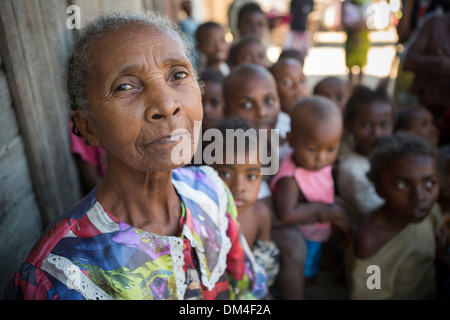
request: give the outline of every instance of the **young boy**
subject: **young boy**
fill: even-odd
[[[251,137],[252,133],[255,142],[259,139],[256,132],[245,118],[233,117],[221,121],[217,126],[223,136],[224,142],[223,164],[212,164],[213,168],[218,172],[220,177],[225,181],[233,195],[234,200],[238,211],[238,220],[244,236],[249,246],[252,250],[258,263],[261,264],[268,274],[269,282],[270,286],[278,272],[278,259],[279,251],[271,237],[271,212],[265,204],[257,199],[262,178],[261,171],[261,164],[258,151],[258,143],[250,145]],[[226,139],[227,134],[226,130],[232,130],[237,135],[241,132],[243,140],[238,135],[234,142]],[[236,146],[239,141],[245,143],[245,152],[239,155],[237,151],[240,146]],[[231,163],[226,162],[228,152],[232,152],[235,160]],[[239,129],[243,131],[236,131]]]
[[[242,117],[250,122],[255,129],[274,129],[277,122],[280,106],[276,84],[274,79],[270,72],[262,66],[251,64],[242,64],[233,69],[225,79],[223,85],[223,90],[225,105],[224,114],[229,117],[236,116]]]
[[[226,61],[228,57],[229,45],[225,39],[225,30],[223,26],[213,21],[209,21],[201,24],[196,31],[197,48],[199,55],[199,72],[200,72],[207,68],[211,68],[219,70],[225,75],[229,74],[229,69]]]

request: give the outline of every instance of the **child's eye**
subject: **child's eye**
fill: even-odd
[[[404,181],[398,181],[396,184],[396,188],[402,190],[406,189],[407,185]]]
[[[219,175],[225,179],[230,179],[231,177],[231,173],[227,171],[219,171]]]
[[[252,103],[247,101],[247,102],[242,103],[240,106],[245,109],[248,109],[252,108]]]
[[[433,188],[436,184],[436,181],[432,180],[428,180],[425,182],[425,186],[428,190],[429,189]]]
[[[292,86],[293,83],[292,80],[288,79],[285,79],[283,82],[284,85],[287,86]]]
[[[275,101],[273,98],[267,98],[265,101],[267,105],[273,105]]]
[[[254,180],[258,179],[258,175],[254,173],[251,173],[247,175],[247,179],[250,181],[254,181]]]

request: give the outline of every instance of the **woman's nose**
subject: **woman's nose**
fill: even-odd
[[[177,114],[181,110],[181,106],[172,96],[170,91],[162,86],[156,86],[150,88],[146,100],[146,106],[145,116],[147,121],[153,121],[163,119],[168,119]]]

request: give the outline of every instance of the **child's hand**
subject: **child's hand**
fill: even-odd
[[[436,258],[437,262],[444,266],[450,273],[450,233],[443,229],[441,229],[438,233],[436,237]]]
[[[339,232],[342,238],[341,242],[339,243],[339,247],[342,248],[346,247],[349,243],[351,239],[351,232],[352,230],[350,221],[343,207],[339,205],[335,204],[331,207],[333,208],[331,217],[330,221],[333,225]]]

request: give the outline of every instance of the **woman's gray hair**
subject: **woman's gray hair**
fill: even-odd
[[[137,23],[155,26],[164,30],[179,40],[186,54],[195,68],[194,61],[194,46],[174,22],[161,14],[145,10],[141,11],[128,10],[103,14],[88,24],[76,34],[73,48],[68,61],[67,74],[67,85],[68,95],[70,102],[70,108],[75,111],[82,111],[85,116],[89,114],[87,94],[87,79],[91,71],[92,64],[88,56],[88,49],[107,32],[131,23]]]

